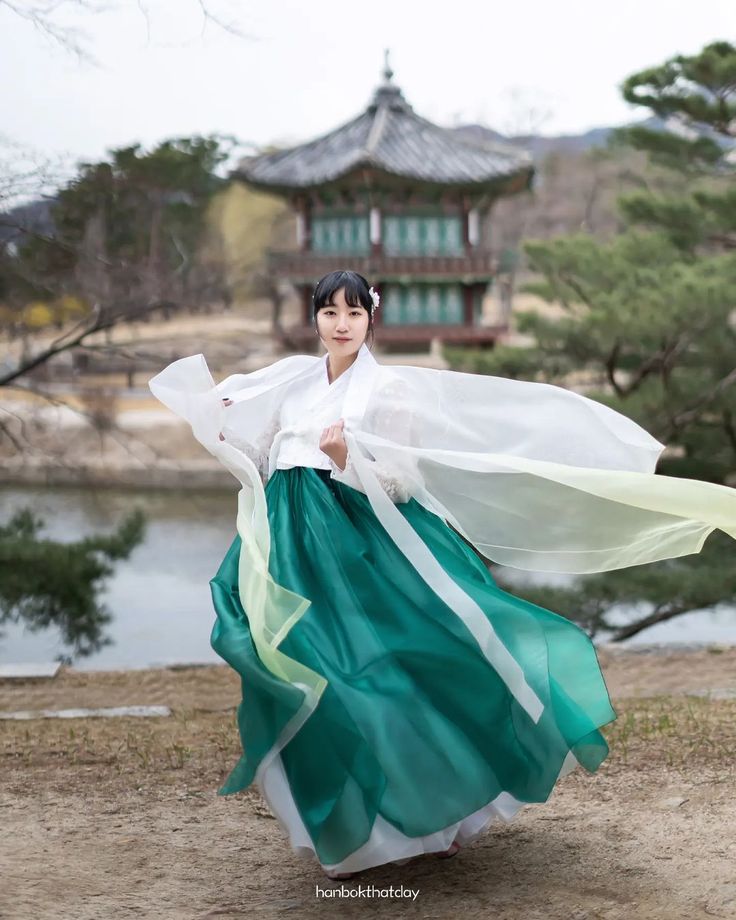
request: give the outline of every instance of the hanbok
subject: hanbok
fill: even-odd
[[[240,482],[235,537],[211,584],[215,615],[211,646],[241,677],[242,699],[236,715],[243,753],[218,791],[226,796],[256,784],[295,851],[315,857],[326,870],[350,872],[472,842],[496,820],[511,821],[524,805],[546,802],[560,777],[579,766],[593,774],[610,752],[601,728],[616,718],[593,645],[586,632],[568,619],[498,587],[483,559],[527,570],[577,573],[598,572],[697,552],[716,527],[736,538],[736,495],[727,486],[654,474],[663,445],[627,417],[594,400],[553,385],[416,367],[380,365],[364,343],[351,367],[330,383],[326,356],[296,355],[215,385],[202,354],[176,360],[149,382],[153,395],[191,424],[194,435]],[[321,431],[342,417],[349,459],[343,471],[318,447]]]

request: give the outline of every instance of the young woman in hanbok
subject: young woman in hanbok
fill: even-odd
[[[522,569],[574,573],[599,572],[697,552],[717,526],[736,538],[735,491],[712,483],[654,475],[663,446],[633,421],[596,401],[555,385],[376,362],[368,345],[379,298],[362,275],[338,270],[319,281],[312,300],[316,336],[325,349],[325,356],[295,355],[215,384],[201,354],[175,361],[149,382],[155,396],[191,423],[195,436],[239,479],[237,534],[211,584],[216,617],[210,644],[241,676],[242,697],[237,716],[243,754],[218,792],[227,795],[256,784],[295,850],[316,859],[332,878],[426,854],[450,857],[499,819],[509,822],[524,805],[547,801],[558,779],[577,766],[594,773],[609,753],[601,728],[616,718],[588,633],[568,619],[498,588],[482,558]]]

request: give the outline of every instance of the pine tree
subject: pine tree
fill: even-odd
[[[62,640],[71,650],[73,655],[87,656],[112,642],[104,630],[113,617],[97,597],[104,579],[113,573],[112,562],[126,559],[144,537],[145,517],[140,509],[133,510],[112,534],[90,536],[73,542],[62,542],[42,538],[41,533],[44,522],[29,509],[25,508],[15,513],[7,523],[0,526],[0,623],[22,622],[32,630],[54,627],[58,629]],[[73,656],[63,655],[68,660]]]
[[[504,347],[487,357],[475,356],[472,369],[489,373],[524,376],[534,371],[540,379],[560,383],[574,374],[592,381],[588,394],[635,419],[670,448],[660,461],[658,473],[736,484],[736,46],[716,41],[692,57],[681,55],[628,77],[621,88],[625,100],[648,108],[664,127],[631,126],[613,132],[612,151],[624,144],[646,153],[651,169],[638,178],[639,188],[619,198],[624,231],[607,241],[583,234],[524,244],[530,267],[540,278],[526,289],[564,308],[561,320],[532,313],[520,316],[519,329],[534,336],[537,345],[530,349]],[[530,588],[523,593],[532,601],[569,612],[592,632],[610,627],[615,605],[643,606],[647,613],[627,628],[613,628],[613,639],[624,639],[655,623],[689,612],[736,603],[732,541],[719,532],[711,535],[700,554],[578,579],[572,589]]]

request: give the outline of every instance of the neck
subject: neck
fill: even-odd
[[[346,356],[338,356],[328,353],[327,364],[328,380],[332,382],[350,367],[358,357],[358,351],[353,354]]]

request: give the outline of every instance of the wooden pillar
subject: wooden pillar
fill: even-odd
[[[380,208],[376,206],[371,206],[369,213],[369,230],[370,248],[371,254],[375,255],[380,254],[383,250],[381,227],[382,214]]]
[[[373,323],[376,330],[383,324],[382,314],[384,297],[383,296],[383,286],[377,284],[372,285],[379,295],[380,299],[380,306],[374,311],[373,318]]]
[[[301,251],[311,250],[312,246],[312,208],[308,198],[301,199],[297,218],[297,224],[298,246]]]
[[[463,244],[464,250],[466,254],[469,254],[471,250],[471,244],[469,234],[469,209],[467,196],[463,196],[462,201],[462,218],[461,222],[462,226]]]
[[[463,285],[464,317],[464,325],[471,327],[473,324],[473,285]]]
[[[478,246],[479,240],[479,228],[480,230],[479,211],[475,208],[470,208],[467,213],[467,235],[470,246],[474,248]]]
[[[309,327],[313,324],[312,311],[312,289],[307,285],[302,286],[302,299],[303,319],[304,325]]]

